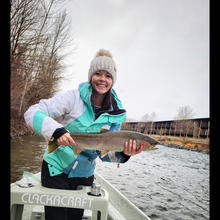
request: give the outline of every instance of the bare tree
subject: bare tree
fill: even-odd
[[[180,136],[187,136],[188,132],[192,127],[193,125],[193,121],[191,120],[195,113],[194,113],[192,108],[188,105],[187,106],[183,106],[179,107],[176,117],[175,116],[176,122],[176,129],[177,129]]]
[[[157,113],[153,112],[150,114],[146,113],[143,117],[142,115],[141,121],[146,122],[153,122],[154,121],[156,117],[156,114]]]
[[[147,113],[143,115],[141,119],[141,121],[147,122],[150,121],[150,115]]]
[[[66,55],[64,48],[72,43],[73,46],[72,39],[69,34],[70,22],[65,11],[59,9],[58,4],[63,3],[65,1],[55,0],[11,0],[11,11],[10,22],[11,26],[10,31],[10,40],[11,48],[10,52],[11,66],[11,109],[17,114],[13,114],[21,117],[28,106],[37,102],[41,99],[51,97],[55,91],[57,83],[62,77],[62,72],[64,65],[62,62]]]
[[[44,18],[36,38],[35,44],[33,50],[33,51],[30,57],[31,57],[29,66],[28,70],[25,74],[25,82],[21,97],[21,99],[19,109],[19,115],[21,115],[22,107],[23,107],[24,97],[26,93],[29,88],[28,88],[32,78],[32,74],[34,71],[34,65],[36,60],[37,50],[40,43],[42,33],[49,15],[52,6],[54,2],[54,0],[51,0],[47,8],[46,7]]]
[[[65,54],[62,54],[61,51],[68,43],[71,39],[68,34],[68,30],[69,24],[68,20],[66,18],[66,13],[65,11],[59,14],[57,18],[54,21],[54,28],[52,33],[50,33],[51,36],[46,39],[40,54],[39,55],[38,66],[38,70],[35,75],[33,79],[29,89],[26,93],[27,101],[26,100],[27,105],[37,102],[40,98],[49,98],[56,90],[56,86],[59,81],[62,77],[61,78],[61,74],[63,67],[60,62],[65,58]],[[32,91],[34,90],[37,90],[33,95]],[[47,89],[50,88],[50,90]]]
[[[192,119],[192,117],[193,117],[195,113],[194,113],[192,108],[188,105],[187,106],[183,106],[179,107],[177,114],[175,118],[176,119],[181,120]]]

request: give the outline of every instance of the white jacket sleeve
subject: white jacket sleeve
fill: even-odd
[[[74,104],[76,94],[76,90],[71,90],[64,93],[60,94],[48,99],[43,99],[37,104],[30,106],[28,110],[25,112],[24,117],[27,124],[28,125],[38,134],[42,136],[47,139],[51,138],[54,131],[58,128],[63,127],[63,125],[59,123],[54,119],[60,117],[61,117],[67,114],[71,111],[71,107],[75,105]]]

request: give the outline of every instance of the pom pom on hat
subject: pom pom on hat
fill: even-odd
[[[106,71],[112,75],[113,82],[113,86],[115,82],[117,77],[117,72],[115,63],[111,54],[108,50],[102,49],[100,49],[96,54],[96,55],[92,61],[91,60],[88,76],[89,83],[90,82],[93,74],[97,71],[102,70]]]
[[[101,49],[96,53],[96,57],[101,56],[106,56],[112,58],[113,58],[111,54],[108,50],[102,49]]]

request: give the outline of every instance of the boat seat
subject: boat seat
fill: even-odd
[[[24,205],[24,213],[26,208],[27,209],[27,213],[31,213],[31,215],[27,216],[27,219],[30,220],[45,220],[44,206],[38,205],[34,205],[36,206],[31,206],[33,207],[31,211],[30,208],[31,207],[25,207]],[[84,210],[83,220],[90,220],[95,219],[96,214],[94,214],[94,211],[90,210]],[[92,215],[93,213],[93,217]],[[108,219],[109,220],[109,216]]]
[[[90,194],[92,188],[87,186],[82,186],[77,190],[71,190],[55,189],[43,187],[40,183],[31,187],[21,187],[15,183],[11,183],[11,220],[23,220],[23,214],[24,206],[32,206],[32,211],[31,220],[39,219],[44,220],[43,206],[67,207],[72,208],[81,208],[92,212],[91,220],[96,220],[98,219],[103,220],[107,220],[108,213],[108,209],[109,197],[108,193],[105,189],[101,188],[99,196],[95,196]]]

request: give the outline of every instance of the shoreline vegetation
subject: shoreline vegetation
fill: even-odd
[[[209,154],[209,138],[200,138],[182,137],[169,136],[153,135],[149,135],[151,136],[157,140],[163,145],[174,148],[189,150]]]
[[[27,126],[23,117],[15,114],[14,115],[12,111],[11,113],[10,126],[10,137],[11,139],[22,138],[22,136],[28,136],[28,135],[32,136],[36,135],[34,131]]]
[[[28,0],[20,1],[16,0],[11,2],[10,21],[10,107],[10,116],[11,120],[10,125],[10,134],[11,138],[20,137],[23,135],[35,135],[26,125],[23,116],[28,107],[39,102],[42,99],[46,99],[52,97],[58,90],[59,82],[67,77],[63,73],[66,67],[73,64],[71,63],[65,64],[64,60],[75,52],[76,48],[76,44],[70,32],[71,28],[69,15],[63,7],[60,7],[64,1],[45,0],[39,1]]]

